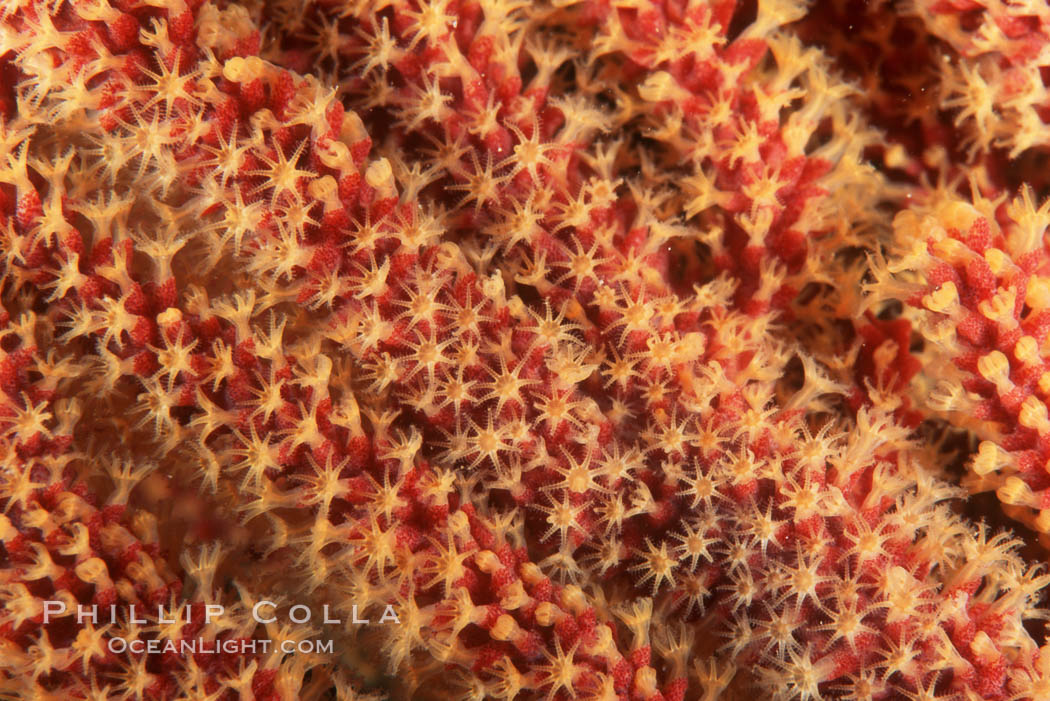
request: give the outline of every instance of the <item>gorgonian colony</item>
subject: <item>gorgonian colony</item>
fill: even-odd
[[[0,392],[0,694],[17,699],[719,699],[1048,699],[1050,648],[1043,648],[1043,534],[1050,531],[1050,297],[1046,149],[1050,142],[1050,9],[1038,2],[803,2],[295,0],[215,4],[209,0],[6,0],[0,8],[0,209],[3,214]],[[285,654],[278,643],[325,635],[335,649]],[[291,606],[333,612],[345,625],[293,622]],[[179,654],[163,643],[191,640],[238,652]],[[389,605],[399,613],[396,626],[351,623]],[[134,606],[141,613],[91,620],[77,609]],[[110,644],[116,639],[153,641],[153,653]]]

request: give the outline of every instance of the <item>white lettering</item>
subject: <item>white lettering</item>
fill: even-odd
[[[312,613],[308,607],[304,605],[294,605],[289,611],[289,616],[293,623],[303,623],[307,622],[311,619]],[[298,610],[305,611],[305,616],[301,618],[296,616],[296,611]]]
[[[78,625],[82,625],[85,619],[89,619],[91,624],[97,624],[97,605],[91,605],[89,608],[82,605],[78,605],[77,610],[77,621]],[[85,613],[90,610],[89,614]]]
[[[276,607],[274,603],[270,601],[265,600],[256,603],[253,607],[252,612],[253,619],[258,623],[271,623],[277,620],[276,615],[266,619],[260,618],[260,608],[264,606]]]
[[[205,623],[211,623],[213,617],[220,616],[224,613],[224,606],[217,604],[205,604]]]
[[[164,610],[162,606],[158,604],[158,622],[162,624],[173,624],[176,622],[173,618],[169,620],[164,617]]]
[[[44,601],[44,624],[49,624],[51,615],[56,615],[56,616],[64,614],[66,610],[66,605],[63,601],[51,600]]]
[[[399,624],[400,622],[399,618],[395,611],[393,606],[388,604],[385,608],[382,616],[379,622],[381,623],[385,623],[389,621],[392,621]]]
[[[145,618],[139,619],[136,618],[136,614],[135,605],[133,604],[129,606],[130,614],[130,622],[134,624],[145,624],[149,622]]]

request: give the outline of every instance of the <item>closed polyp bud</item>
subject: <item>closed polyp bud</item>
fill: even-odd
[[[925,296],[922,301],[923,305],[928,309],[935,312],[944,313],[950,313],[954,308],[958,306],[959,300],[958,293],[955,283],[948,281],[941,285],[933,292]]]
[[[248,82],[257,78],[263,77],[266,64],[262,59],[254,56],[248,57],[235,57],[227,60],[223,67],[223,77],[232,82],[237,83]]]
[[[534,562],[527,562],[522,564],[520,572],[521,578],[528,584],[535,584],[544,579],[544,576],[541,569]]]
[[[1012,383],[1009,379],[1010,366],[1007,357],[1001,352],[997,350],[982,356],[977,363],[978,371],[983,378],[996,385],[1001,393],[1005,393],[1012,389]]]
[[[635,692],[638,698],[651,698],[658,692],[656,672],[651,666],[639,668],[635,675]]]
[[[1034,365],[1040,361],[1037,341],[1031,336],[1024,336],[1015,344],[1014,351],[1014,355],[1018,360],[1026,365]]]
[[[475,562],[481,571],[491,574],[497,571],[502,565],[497,556],[492,551],[486,550],[478,552],[475,556]]]
[[[1041,434],[1050,433],[1050,422],[1048,418],[1046,405],[1039,398],[1029,395],[1022,404],[1019,416],[1019,422],[1022,426],[1036,430]]]
[[[977,455],[973,458],[972,468],[975,473],[980,476],[984,476],[998,470],[1002,465],[999,449],[997,445],[990,441],[983,441],[979,446]]]
[[[538,624],[545,627],[553,624],[556,619],[557,610],[555,606],[549,602],[542,602],[537,607],[535,611],[535,617]]]
[[[1050,306],[1050,278],[1044,277],[1032,277],[1027,284],[1025,300],[1026,304],[1034,310],[1043,310]]]
[[[525,593],[523,585],[520,580],[516,580],[505,587],[501,593],[501,597],[499,604],[504,610],[515,610],[526,604],[531,598]]]
[[[318,157],[322,164],[328,167],[341,172],[356,172],[349,147],[341,141],[331,141],[317,146],[316,150]]]
[[[674,78],[667,71],[658,71],[649,76],[642,85],[638,87],[639,95],[648,102],[659,102],[671,99],[683,89],[677,84]]]
[[[177,307],[170,307],[156,316],[157,324],[166,329],[182,321],[182,313]]]
[[[310,182],[307,189],[310,196],[318,200],[323,201],[328,200],[336,195],[338,191],[338,185],[333,177],[329,175],[325,175]]]
[[[1012,505],[1038,507],[1038,498],[1029,486],[1018,477],[1012,476],[1007,479],[1004,485],[997,490],[997,496],[1003,503]]]
[[[578,613],[584,610],[587,604],[586,597],[583,592],[578,586],[569,584],[563,589],[561,597],[563,606],[571,612]]]
[[[370,163],[365,173],[365,180],[368,185],[375,189],[379,198],[388,198],[396,196],[396,189],[392,166],[386,158],[380,158]]]
[[[1016,326],[1017,320],[1014,316],[1016,305],[1016,288],[1011,287],[1007,289],[1000,289],[991,299],[981,302],[978,307],[981,314],[990,320],[1010,328]]]
[[[501,642],[511,640],[513,637],[518,627],[516,622],[513,617],[507,614],[502,614],[497,620],[491,629],[490,634],[493,639]]]
[[[108,573],[108,569],[104,561],[96,557],[84,561],[75,566],[74,571],[78,578],[87,583],[92,584],[108,584],[109,578]]]
[[[985,251],[984,256],[985,260],[994,275],[1000,276],[1005,271],[1010,261],[1008,257],[1002,250],[995,248],[990,248]]]
[[[933,247],[933,252],[939,257],[949,262],[955,263],[967,261],[974,253],[963,243],[953,238],[943,238],[935,243]]]

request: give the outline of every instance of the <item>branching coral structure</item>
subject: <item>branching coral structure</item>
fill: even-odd
[[[0,691],[2,699],[631,699],[911,699],[1037,701],[1050,698],[1046,557],[1050,524],[1050,203],[1046,173],[1050,14],[1037,3],[672,0],[275,0],[7,0],[0,5]]]

